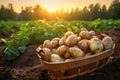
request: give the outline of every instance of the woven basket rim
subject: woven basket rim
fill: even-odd
[[[104,54],[112,50],[114,50],[115,46],[115,44],[114,44],[112,49],[110,49],[100,52],[101,53],[96,53],[96,54],[84,57],[78,58],[73,59],[67,62],[60,62],[56,63],[45,61],[41,59],[43,62],[49,65],[53,65],[56,64],[54,65],[58,64],[62,64],[74,62],[80,60],[78,61],[87,59],[98,56],[102,54]],[[112,52],[111,56],[113,54]]]

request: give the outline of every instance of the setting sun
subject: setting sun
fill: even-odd
[[[48,10],[47,8],[48,12],[54,12],[58,9],[53,8],[49,8]]]

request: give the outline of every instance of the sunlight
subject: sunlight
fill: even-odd
[[[3,4],[6,6],[8,6],[8,3],[12,3],[14,7],[15,11],[17,11],[19,14],[21,11],[21,7],[22,5],[25,9],[26,6],[32,6],[32,7],[36,5],[36,4],[40,4],[39,5],[43,7],[41,8],[45,8],[50,12],[55,12],[57,10],[61,10],[63,8],[67,10],[68,9],[79,7],[80,8],[84,8],[82,7],[87,6],[92,3],[95,4],[96,3],[100,3],[102,6],[104,4],[108,7],[113,0],[90,0],[92,1],[86,0],[0,0],[0,5]]]
[[[48,12],[56,12],[57,9],[53,7],[49,8],[47,8]]]

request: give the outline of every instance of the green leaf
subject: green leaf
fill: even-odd
[[[26,47],[25,46],[21,46],[17,49],[22,53],[24,53],[26,49]]]
[[[19,45],[21,46],[25,46],[29,43],[29,39],[27,38],[20,38],[19,41]]]
[[[10,46],[6,48],[4,52],[8,59],[8,60],[12,60],[19,56],[20,54],[19,50],[14,46]]]
[[[2,39],[1,37],[0,42],[8,43],[6,42],[8,41],[3,38]]]

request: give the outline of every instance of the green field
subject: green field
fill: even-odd
[[[60,19],[62,20],[50,21],[43,20],[31,21],[0,21],[0,56],[4,56],[5,55],[7,56],[9,60],[15,59],[17,57],[25,51],[27,46],[30,45],[34,44],[35,46],[36,44],[38,45],[42,43],[43,43],[44,40],[48,39],[50,40],[55,37],[62,37],[65,32],[69,31],[73,31],[74,33],[78,33],[80,32],[80,28],[85,27],[89,29],[92,29],[96,31],[101,31],[111,29],[120,29],[120,20],[102,20],[98,19],[93,21],[67,21]]]

